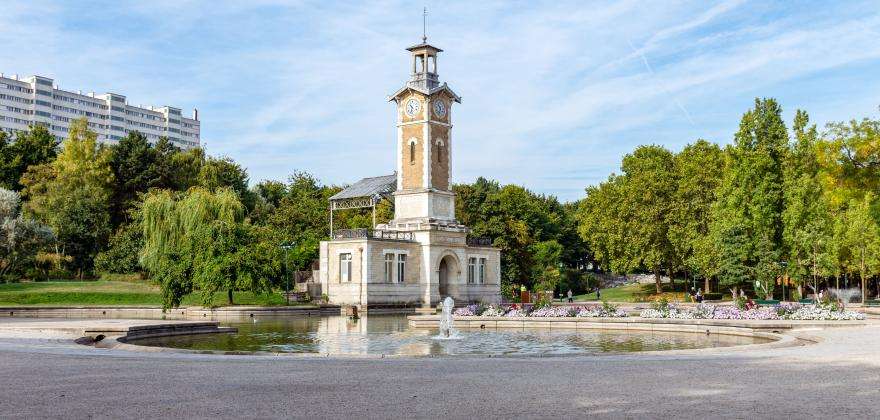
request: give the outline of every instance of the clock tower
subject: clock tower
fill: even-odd
[[[389,97],[397,105],[397,186],[395,194],[395,218],[388,226],[397,229],[414,229],[419,230],[434,226],[465,229],[455,219],[454,195],[451,191],[452,105],[462,101],[445,83],[439,83],[437,57],[442,50],[424,41],[407,49],[412,57],[411,77],[405,86]]]

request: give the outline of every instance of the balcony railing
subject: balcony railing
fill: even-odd
[[[333,231],[332,239],[335,240],[360,239],[380,239],[387,240],[414,241],[413,232],[377,230],[364,228],[360,229],[342,229]]]
[[[473,237],[469,236],[465,239],[468,246],[479,247],[488,247],[492,246],[492,239],[488,237]]]

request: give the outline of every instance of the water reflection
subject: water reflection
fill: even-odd
[[[717,347],[759,343],[769,341],[762,339],[712,334],[626,331],[529,329],[525,330],[462,330],[462,340],[432,340],[439,331],[410,328],[404,315],[371,315],[355,320],[340,316],[262,318],[252,322],[224,324],[239,328],[239,333],[229,334],[170,337],[140,341],[136,344],[199,350],[213,350],[242,352],[311,353],[332,354],[441,355],[489,354],[494,355],[539,355],[593,354],[612,352],[629,352]]]

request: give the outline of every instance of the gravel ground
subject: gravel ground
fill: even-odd
[[[807,332],[824,340],[819,344],[779,349],[667,355],[615,355],[590,357],[520,358],[326,359],[279,356],[226,356],[97,349],[73,344],[64,339],[0,338],[0,417],[5,418],[209,418],[494,418],[603,417],[650,418],[665,417],[694,418],[880,418],[880,324],[858,328],[842,328]]]

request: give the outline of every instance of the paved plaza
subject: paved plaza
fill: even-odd
[[[694,351],[669,355],[623,355],[541,358],[467,358],[361,359],[303,358],[294,356],[228,356],[98,349],[75,345],[64,339],[0,338],[0,377],[6,378],[0,405],[4,417],[122,418],[171,416],[187,418],[223,417],[376,418],[568,418],[589,416],[610,417],[757,418],[880,418],[880,325],[872,322],[870,326],[801,332],[821,339],[821,343],[780,349],[711,352]]]

